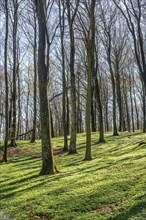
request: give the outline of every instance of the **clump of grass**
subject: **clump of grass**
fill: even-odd
[[[46,219],[61,220],[81,220],[120,219],[141,220],[146,218],[145,208],[146,204],[145,194],[146,190],[146,183],[145,179],[146,173],[145,165],[146,159],[146,152],[144,144],[139,145],[140,142],[145,142],[146,135],[139,132],[135,133],[124,133],[115,138],[109,133],[106,134],[106,143],[102,144],[97,144],[98,137],[97,133],[92,133],[92,150],[93,160],[88,162],[83,161],[85,150],[85,134],[78,135],[78,140],[77,144],[78,154],[72,155],[62,154],[55,156],[56,163],[60,172],[56,175],[50,176],[38,176],[41,165],[41,144],[38,140],[36,144],[31,144],[27,141],[18,142],[18,149],[31,150],[31,154],[23,154],[18,157],[10,157],[8,164],[1,163],[0,198],[1,216],[6,215],[14,220]],[[53,144],[54,148],[63,148],[63,138],[53,138]]]

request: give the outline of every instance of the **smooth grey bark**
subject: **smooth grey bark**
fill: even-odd
[[[99,143],[105,142],[104,134],[104,130],[103,117],[102,103],[101,102],[100,91],[99,84],[97,76],[96,75],[95,82],[95,86],[96,96],[98,107],[99,114],[98,118],[99,124]]]
[[[46,20],[44,10],[44,1],[42,1],[36,0],[35,3],[37,11],[38,24],[39,30],[39,36],[38,57],[38,76],[39,88],[40,108],[40,114],[41,130],[42,150],[42,167],[40,172],[40,176],[41,175],[55,174],[57,171],[54,159],[52,146],[51,141],[51,137],[50,118],[50,114],[48,96],[48,71],[45,62],[45,58],[46,38]]]
[[[95,0],[92,0],[90,5],[89,8],[90,8],[89,15],[90,24],[89,25],[89,33],[87,43],[87,66],[88,64],[87,73],[87,78],[88,76],[87,83],[87,91],[86,98],[87,96],[86,103],[86,147],[85,156],[85,160],[90,160],[92,159],[91,152],[91,93],[93,77],[94,69],[94,58],[95,40],[95,4]]]
[[[130,0],[128,1],[124,1],[123,3],[125,7],[121,7],[120,6],[116,1],[117,0],[113,0],[113,1],[122,14],[125,19],[129,30],[133,39],[133,43],[134,47],[135,55],[140,76],[144,85],[144,90],[145,90],[144,94],[145,96],[143,102],[144,100],[144,105],[145,107],[146,93],[146,67],[145,50],[145,46],[144,41],[145,41],[142,30],[142,14],[143,2],[139,0],[134,1]],[[144,109],[143,108],[143,113],[144,123],[145,123],[146,119],[146,113]],[[146,125],[144,124],[143,127],[143,132],[145,132],[145,129]],[[125,8],[125,12],[124,9],[124,8]]]
[[[146,133],[146,91],[143,84],[143,95],[142,93],[143,104],[142,108],[143,114],[143,133]]]
[[[28,86],[27,84],[27,89],[28,93],[27,94],[26,104],[26,108],[25,115],[26,113],[25,119],[26,117],[25,123],[26,121],[25,126],[25,133],[26,135],[24,137],[25,141],[27,138],[28,124],[29,118],[28,119],[29,110],[29,106],[30,92],[30,86],[29,82],[27,82]],[[28,79],[29,77],[29,69],[28,71]]]
[[[62,12],[61,14],[61,1],[59,0],[59,12],[60,26],[61,42],[61,49],[62,61],[61,65],[62,63],[62,86],[63,90],[62,101],[62,116],[63,130],[64,140],[64,144],[63,151],[68,151],[68,146],[67,129],[67,116],[66,111],[67,113],[66,104],[67,100],[66,98],[67,90],[66,85],[65,68],[65,61],[64,44],[64,35],[65,21],[64,16],[65,10],[65,6],[63,1],[62,4],[63,7]]]
[[[21,135],[21,90],[20,86],[21,88],[20,82],[19,67],[19,66],[18,64],[17,71],[17,75],[18,83],[17,81],[18,89],[18,112],[17,127],[17,135],[16,136],[18,141],[19,137],[19,132]],[[17,59],[18,61],[18,58]]]
[[[98,48],[98,42],[97,40],[95,53],[96,59],[96,67],[94,71],[95,71],[94,73],[95,87],[95,91],[97,103],[98,109],[98,115],[99,131],[99,143],[105,142],[104,133],[104,127],[103,112],[103,108],[101,98],[101,89],[100,87],[101,81],[99,85],[99,82],[100,80],[98,79],[98,75],[100,75],[99,72],[100,74],[99,69],[99,62],[98,51],[99,53]]]
[[[118,136],[117,123],[117,119],[116,114],[117,116],[116,105],[116,88],[115,79],[114,72],[112,67],[111,54],[111,37],[109,32],[108,35],[108,43],[107,54],[107,58],[110,71],[111,77],[112,86],[113,100],[113,134],[114,136]]]
[[[7,162],[7,149],[9,137],[9,102],[8,104],[9,96],[8,98],[9,94],[8,79],[8,71],[7,64],[8,48],[8,40],[9,28],[9,24],[8,7],[8,0],[5,0],[5,15],[6,19],[5,32],[5,48],[4,52],[5,64],[5,136],[3,152],[3,158],[4,162]]]
[[[129,111],[128,99],[127,90],[127,86],[126,79],[123,75],[123,90],[124,94],[125,108],[126,116],[127,120],[126,120],[125,124],[127,124],[127,129],[129,133],[131,130],[130,116]]]
[[[14,13],[13,30],[13,77],[12,82],[13,80],[12,87],[13,85],[12,94],[12,119],[11,136],[11,140],[10,145],[11,147],[15,147],[16,145],[16,95],[17,89],[16,85],[17,73],[17,36],[18,20],[18,6],[19,8],[18,0],[14,1],[13,2]]]
[[[77,117],[76,100],[76,80],[74,67],[75,61],[75,46],[74,31],[73,26],[75,17],[78,9],[79,1],[80,0],[77,0],[77,3],[75,8],[72,14],[71,1],[69,0],[66,1],[67,13],[68,23],[69,27],[70,45],[70,64],[69,62],[70,70],[70,78],[71,90],[70,88],[71,94],[71,133],[69,150],[69,154],[73,154],[77,152],[76,145],[77,124]]]
[[[94,85],[92,82],[91,93],[91,118],[92,132],[95,132],[96,130],[96,114],[94,100],[94,93],[95,87],[94,89]]]
[[[34,71],[34,75],[33,90],[33,128],[32,132],[31,141],[29,142],[34,143],[36,138],[36,134],[37,118],[37,30],[36,15],[35,10],[33,11],[34,15],[34,36],[33,51],[33,55]]]
[[[132,126],[132,131],[134,132],[135,131],[134,118],[134,108],[133,103],[132,90],[133,83],[131,75],[129,75],[129,79],[130,83],[129,82],[130,86],[130,98],[131,108],[131,112]]]
[[[117,96],[117,100],[119,112],[119,132],[122,132],[123,130],[123,100],[121,90],[121,79],[119,69],[119,65],[118,54],[116,54],[116,58],[117,58],[115,62],[116,62],[115,65],[115,76],[116,86]]]

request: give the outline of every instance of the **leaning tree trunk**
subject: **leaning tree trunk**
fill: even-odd
[[[47,70],[45,62],[45,50],[46,42],[45,44],[46,26],[46,22],[44,10],[44,5],[43,1],[41,1],[37,0],[36,2],[35,0],[37,11],[38,22],[39,30],[39,38],[38,59],[38,74],[39,88],[40,108],[40,114],[41,130],[42,150],[42,168],[39,175],[55,174],[57,171],[54,160],[52,147],[51,140],[50,118],[50,114],[48,98],[48,83]]]

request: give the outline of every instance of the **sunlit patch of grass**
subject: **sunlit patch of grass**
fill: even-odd
[[[83,161],[85,154],[85,134],[79,134],[77,140],[77,149],[78,153],[74,155],[63,154],[55,156],[56,163],[60,172],[56,175],[50,176],[38,176],[41,165],[41,142],[37,141],[34,145],[26,141],[22,141],[18,142],[17,149],[30,149],[32,154],[22,155],[18,157],[9,158],[8,164],[1,163],[1,168],[0,191],[1,195],[0,199],[1,215],[6,215],[15,220],[45,219],[62,220],[87,220],[114,219],[118,220],[122,219],[139,220],[146,219],[145,207],[146,205],[146,199],[145,195],[146,189],[146,148],[145,144],[138,144],[146,141],[146,135],[139,132],[131,133],[126,132],[117,137],[113,137],[111,133],[106,133],[106,143],[102,144],[98,144],[98,133],[92,133],[92,153],[93,161]],[[52,140],[54,148],[63,148],[63,138],[55,138]]]

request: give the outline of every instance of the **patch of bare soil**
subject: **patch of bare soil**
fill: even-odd
[[[59,155],[66,154],[66,152],[64,152],[62,148],[58,148],[53,150],[54,154],[55,155]]]
[[[12,148],[8,148],[8,155],[7,153],[8,157],[13,157],[11,158],[16,157],[18,157],[23,155],[32,154],[32,151],[30,150],[25,149],[24,151],[24,149],[20,150],[22,149]],[[0,154],[0,160],[2,160],[3,156],[3,152],[1,149]]]
[[[17,157],[25,155],[30,155],[30,154],[35,157],[37,158],[41,158],[41,154],[34,154],[34,153],[33,151],[29,149],[30,150],[24,149],[26,150],[22,149],[17,149],[17,147],[15,148],[8,148],[8,157],[14,158],[12,157]],[[58,155],[60,155],[65,154],[65,153],[62,148],[58,148],[53,150],[55,156]],[[2,160],[3,156],[3,152],[1,149],[0,154],[0,161]]]
[[[115,207],[114,206],[109,204],[109,205],[98,206],[92,210],[98,213],[102,213],[100,214],[107,212],[105,213],[110,213],[108,214],[112,213]]]

